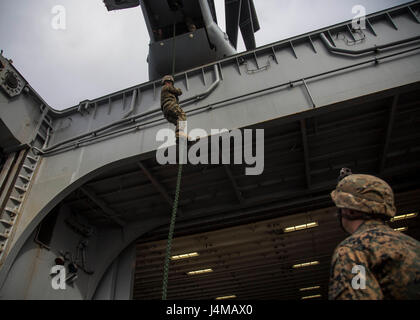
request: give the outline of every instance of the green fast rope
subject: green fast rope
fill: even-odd
[[[178,169],[178,173],[176,187],[175,196],[172,210],[172,214],[170,224],[168,237],[167,244],[165,260],[164,265],[163,285],[162,292],[162,300],[166,300],[167,296],[168,279],[169,271],[169,266],[173,236],[174,231],[179,198],[181,182],[182,172],[182,164],[180,158],[180,163]],[[175,30],[176,26],[176,13],[174,13],[173,39],[173,43],[172,76],[173,76],[175,72],[175,38],[176,34]]]
[[[163,285],[162,294],[162,300],[166,300],[167,294],[168,279],[169,267],[169,260],[171,253],[172,242],[175,224],[177,210],[181,183],[182,169],[182,163],[179,164],[177,182],[175,196],[172,212],[171,222],[170,225],[168,238],[166,252],[164,267]]]

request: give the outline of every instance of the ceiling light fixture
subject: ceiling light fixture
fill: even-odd
[[[214,271],[210,268],[207,269],[205,269],[193,271],[187,272],[188,275],[195,275],[207,273],[212,272]]]
[[[396,216],[390,219],[390,223],[391,222],[402,220],[413,218],[417,217],[418,213],[416,212],[414,213],[412,213],[401,215]]]
[[[227,296],[223,296],[215,298],[217,300],[223,300],[236,298],[236,295],[229,295]]]
[[[311,266],[320,264],[319,263],[319,261],[313,261],[311,262],[310,262],[298,264],[293,265],[293,268],[299,268]]]
[[[171,260],[178,260],[190,258],[194,257],[199,256],[199,253],[197,252],[194,252],[190,253],[183,254],[177,255],[175,255],[171,257]]]
[[[321,296],[319,293],[318,295],[314,295],[302,297],[301,299],[303,300],[307,299],[320,298]]]
[[[289,227],[283,229],[284,233],[286,233],[303,230],[316,227],[318,226],[318,223],[316,222],[311,222],[309,223],[300,225]]]
[[[310,287],[304,288],[299,289],[299,291],[307,291],[311,290],[320,289],[320,286],[314,286]]]

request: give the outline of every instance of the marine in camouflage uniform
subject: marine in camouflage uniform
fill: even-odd
[[[182,90],[177,88],[173,87],[174,80],[172,76],[166,76],[162,79],[161,100],[161,108],[165,118],[171,123],[176,126],[176,137],[178,138],[181,136],[187,138],[186,134],[183,132],[184,128],[180,125],[179,121],[186,121],[186,115],[179,105],[179,101],[178,96],[182,95]]]
[[[339,244],[335,250],[332,260],[329,290],[329,300],[351,300],[408,299],[420,299],[420,242],[400,232],[394,230],[386,224],[386,220],[395,216],[394,195],[390,186],[384,181],[374,176],[358,174],[350,174],[342,179],[330,195],[338,208],[338,215],[341,226],[349,221],[361,221],[361,225],[347,238]],[[358,274],[357,269],[352,272],[353,266],[362,266],[365,271],[365,288],[353,289],[352,282]]]

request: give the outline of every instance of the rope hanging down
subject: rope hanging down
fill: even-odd
[[[167,244],[165,260],[164,267],[163,286],[162,293],[162,300],[166,300],[167,294],[168,279],[169,267],[169,260],[171,253],[172,242],[175,224],[177,210],[180,190],[182,171],[182,164],[179,164],[178,172],[176,189],[172,213]]]
[[[179,198],[181,182],[182,172],[182,164],[180,158],[180,163],[178,169],[178,173],[176,187],[175,196],[172,210],[172,214],[170,224],[168,237],[167,244],[165,260],[164,265],[163,285],[162,292],[162,300],[166,300],[167,296],[168,278],[169,270],[169,266],[173,236],[174,231]],[[175,70],[175,52],[176,20],[176,12],[174,12],[173,40],[172,63],[172,76],[174,76]]]

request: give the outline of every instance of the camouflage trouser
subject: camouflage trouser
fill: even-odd
[[[174,104],[174,105],[169,106],[163,110],[164,115],[168,122],[173,123],[176,127],[176,133],[178,133],[181,129],[178,122],[181,121],[185,121],[187,120],[185,112],[182,109],[178,104]]]

